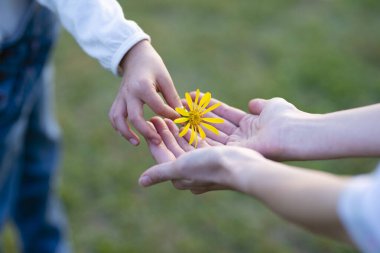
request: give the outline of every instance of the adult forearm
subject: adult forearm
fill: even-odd
[[[248,174],[240,178],[239,190],[255,197],[260,200],[276,213],[286,219],[292,222],[302,226],[313,232],[325,235],[332,238],[344,241],[349,241],[347,236],[339,220],[336,209],[339,196],[346,183],[344,179],[325,173],[300,169],[277,163],[273,163],[269,162],[266,168],[251,168],[246,170]]]
[[[345,157],[367,157],[380,155],[380,104],[375,105],[320,115],[311,115],[302,120],[294,121],[290,121],[285,130],[286,134],[286,145],[284,148],[285,156],[293,158],[297,160],[320,159],[338,158]]]
[[[380,156],[380,104],[369,106],[343,111],[341,111],[324,115],[324,119],[326,123],[326,127],[320,132],[326,136],[325,137],[330,139],[330,149],[334,149],[336,157],[368,156]]]

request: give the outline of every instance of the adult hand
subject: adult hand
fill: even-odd
[[[179,137],[179,129],[171,120],[167,119],[164,120],[159,117],[152,117],[150,124],[151,128],[155,130],[161,137],[163,141],[159,144],[155,144],[147,138],[147,142],[152,155],[158,164],[174,162],[180,157],[188,152],[192,153],[196,149],[188,143],[190,137],[189,133],[185,135],[185,138]],[[146,186],[169,180],[171,180],[174,186],[178,189],[187,189],[195,182],[184,178],[169,178],[169,175],[164,175],[159,172],[154,172],[155,174],[151,177],[149,171],[148,174],[142,176],[140,180],[140,185]],[[205,151],[210,145],[204,140],[198,139],[198,147]],[[222,189],[222,187],[211,184],[205,184],[214,189]],[[199,186],[191,190],[195,193],[199,193]],[[206,186],[202,184],[202,189]]]
[[[243,117],[235,131],[228,137],[227,145],[234,145],[246,147],[255,150],[269,158],[277,160],[297,160],[305,158],[299,152],[300,149],[305,149],[304,140],[309,137],[308,132],[305,132],[303,125],[309,124],[310,119],[316,117],[315,115],[306,113],[299,110],[293,105],[281,98],[274,98],[269,100],[261,99],[254,99],[249,102],[248,106],[250,114]]]
[[[246,169],[253,165],[255,160],[266,161],[261,155],[254,151],[237,147],[225,147],[221,145],[217,147],[213,147],[208,144],[206,140],[198,140],[198,150],[193,147],[183,138],[178,137],[179,130],[173,122],[169,120],[163,120],[158,117],[156,117],[151,120],[155,129],[162,138],[163,142],[157,145],[149,141],[148,143],[151,153],[159,165],[153,166],[142,174],[139,180],[140,185],[147,187],[159,183],[166,181],[172,181],[175,188],[182,190],[189,190],[195,194],[200,194],[209,191],[227,189],[242,190],[242,175],[241,170]],[[191,136],[187,135],[187,139]]]
[[[224,145],[245,147],[255,150],[269,158],[278,160],[301,159],[305,158],[300,153],[300,149],[305,149],[303,141],[308,136],[308,132],[303,131],[303,125],[310,124],[310,119],[318,116],[306,113],[299,110],[293,105],[281,98],[274,98],[269,100],[259,99],[254,99],[249,102],[249,109],[250,113],[246,113],[236,108],[223,104],[212,112],[207,114],[207,117],[219,117],[224,119],[225,123],[214,125],[220,131],[218,136],[209,131],[205,130],[209,140],[214,142],[208,141],[212,146],[216,142]],[[212,98],[210,105],[220,102]]]
[[[176,188],[182,190],[189,190],[195,194],[201,194],[209,191],[227,189],[239,191],[255,197],[261,201],[278,214],[288,220],[305,227],[312,231],[330,236],[345,241],[350,241],[342,226],[336,212],[338,200],[347,184],[347,180],[322,172],[293,167],[266,159],[261,154],[247,148],[227,146],[221,144],[234,145],[229,139],[233,137],[238,145],[246,142],[247,146],[253,144],[248,140],[255,140],[255,134],[252,130],[254,126],[260,131],[260,124],[276,125],[276,118],[292,116],[300,114],[295,107],[281,99],[263,100],[252,100],[249,105],[252,115],[246,114],[223,103],[217,113],[229,121],[223,126],[219,137],[219,141],[206,139],[199,141],[199,149],[195,149],[187,143],[186,139],[189,139],[189,134],[183,138],[178,137],[179,130],[173,122],[156,117],[151,120],[152,126],[162,138],[163,142],[158,145],[154,144],[148,140],[149,147],[153,156],[159,164],[147,169],[138,180],[140,185],[145,187],[171,180]],[[302,208],[298,208],[301,202]],[[231,130],[232,134],[228,135]]]
[[[144,40],[135,45],[126,55],[121,62],[121,66],[123,70],[123,77],[119,91],[114,101],[109,113],[109,118],[113,127],[117,131],[133,145],[138,145],[140,140],[136,133],[131,129],[131,125],[146,138],[157,144],[161,142],[161,138],[148,124],[144,119],[143,110],[144,104],[147,104],[156,114],[173,119],[179,116],[173,108],[182,106],[180,100],[169,73],[166,68],[161,58],[148,41]],[[161,92],[167,104],[163,100],[158,93]]]

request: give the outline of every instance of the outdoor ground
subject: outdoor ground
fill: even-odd
[[[347,1],[289,0],[283,1],[175,0],[120,1],[128,18],[135,20],[152,38],[152,43],[164,60],[180,94],[198,88],[231,105],[246,110],[248,101],[255,97],[269,98],[279,96],[288,100],[303,111],[321,113],[380,102],[380,2],[376,0]],[[280,219],[253,198],[233,192],[217,192],[196,196],[188,192],[176,190],[168,183],[146,189],[140,188],[137,183],[138,176],[153,163],[144,142],[136,149],[115,133],[109,123],[107,114],[119,87],[120,80],[101,68],[96,61],[86,56],[67,33],[63,31],[55,52],[57,116],[62,127],[64,150],[59,190],[68,214],[72,244],[75,252],[117,253],[122,252],[192,253],[197,252],[238,252],[303,253],[356,252],[350,248],[327,239],[312,235]],[[378,161],[373,159],[351,159],[322,162],[300,162],[295,164],[342,174],[370,172]],[[7,252],[14,252],[14,239],[9,228],[6,239]]]

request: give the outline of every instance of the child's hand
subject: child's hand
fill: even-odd
[[[123,70],[123,78],[120,89],[114,101],[109,113],[109,118],[113,127],[125,138],[134,145],[138,145],[140,141],[135,132],[130,128],[130,124],[134,126],[144,137],[155,143],[160,143],[162,138],[152,129],[144,119],[143,108],[146,103],[156,114],[172,119],[177,117],[178,115],[173,108],[182,106],[180,100],[170,76],[161,58],[148,41],[142,41],[137,44],[129,51],[121,62],[121,66]],[[163,101],[158,92],[162,94],[168,105]]]

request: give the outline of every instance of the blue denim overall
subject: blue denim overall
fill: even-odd
[[[59,130],[53,115],[50,80],[52,76],[52,70],[48,62],[50,52],[58,32],[57,22],[53,14],[33,1],[29,1],[30,5],[18,30],[11,38],[6,38],[0,45],[0,228],[4,227],[5,222],[12,221],[19,232],[22,252],[35,253],[69,252],[69,248],[65,240],[65,231],[66,223],[58,202],[54,187],[54,180],[59,159],[59,143],[60,137]]]

